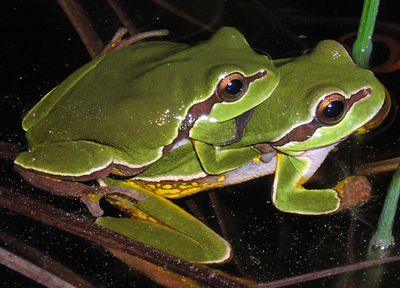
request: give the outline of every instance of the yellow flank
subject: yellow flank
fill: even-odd
[[[256,157],[251,160],[256,163],[261,163],[262,162],[261,157],[263,155],[260,155]]]
[[[131,204],[130,201],[117,200],[119,199],[117,198],[111,197],[107,197],[107,201],[108,201],[112,204],[117,206],[122,210],[126,212],[129,216],[136,219],[140,219],[149,222],[158,223],[160,224],[161,222],[141,210],[136,206]]]
[[[51,177],[47,176],[44,176],[42,177],[53,181],[62,182],[66,181],[64,180],[63,180]]]
[[[190,182],[176,181],[154,182],[150,182],[141,180],[133,179],[126,181],[128,185],[140,190],[141,189],[154,193],[162,197],[174,199],[184,197],[200,192],[213,189],[220,187],[225,180],[225,176],[221,176],[215,180],[217,181],[213,181],[208,178],[197,179],[197,180]]]
[[[152,217],[148,214],[138,209],[137,209],[130,207],[129,212],[130,212],[130,216],[136,218],[136,219],[140,219],[149,222],[158,223],[162,223],[156,219]]]
[[[311,178],[307,177],[304,177],[302,176],[295,181],[293,189],[296,190],[300,190],[305,191],[306,189],[302,186]]]
[[[339,150],[338,146],[336,146],[331,150],[331,154],[333,152],[335,152]]]
[[[361,126],[363,127],[358,128],[355,133],[357,135],[361,135],[366,133],[367,131],[368,133],[368,128],[365,126]]]
[[[88,195],[91,201],[98,203],[100,200],[104,195],[96,194],[89,193]]]
[[[343,198],[345,193],[345,186],[346,186],[348,182],[352,181],[357,176],[350,176],[342,181],[333,188],[334,190],[338,192],[338,197]]]
[[[115,175],[122,176],[130,176],[128,175],[123,173],[119,170],[114,167],[113,166],[112,171],[111,173]]]

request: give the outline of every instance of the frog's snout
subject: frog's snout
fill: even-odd
[[[391,100],[389,92],[388,92],[385,87],[385,98],[384,103],[381,108],[375,116],[365,124],[357,130],[358,135],[359,134],[363,134],[370,130],[379,126],[384,120],[388,114],[390,110],[391,106]]]

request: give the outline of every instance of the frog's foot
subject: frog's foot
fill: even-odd
[[[355,208],[360,207],[368,201],[371,197],[371,186],[368,180],[363,176],[351,176],[338,184],[334,189],[338,192],[338,196],[339,196],[341,200],[339,209],[336,212],[345,210],[349,208]]]
[[[121,194],[129,197],[134,199],[138,201],[144,201],[148,199],[148,196],[145,194],[139,194],[137,190],[125,188],[117,187],[116,187],[94,186],[96,187],[89,187],[91,188],[90,193],[105,196],[103,195],[114,194]]]
[[[151,31],[140,33],[133,35],[129,38],[123,39],[122,38],[128,31],[124,26],[123,28],[119,28],[118,30],[113,37],[110,43],[107,45],[105,47],[96,57],[96,58],[100,57],[109,52],[114,51],[120,50],[134,43],[142,40],[147,38],[154,37],[165,36],[169,34],[169,31],[165,29]]]
[[[99,201],[104,195],[113,194],[120,194],[125,195],[139,201],[147,200],[148,196],[144,194],[138,194],[137,190],[117,187],[111,187],[89,186],[82,183],[71,181],[66,181],[48,177],[40,175],[22,167],[15,165],[15,169],[24,179],[26,181],[32,185],[48,192],[61,196],[71,198],[79,198],[88,208],[93,215],[93,216],[98,217],[102,215],[103,211],[99,205]]]
[[[102,197],[111,194],[117,194],[126,196],[137,201],[144,201],[148,199],[148,196],[144,194],[139,194],[137,190],[118,187],[89,186],[86,186],[84,191],[79,197],[81,201],[85,204],[91,213],[95,217],[99,217],[103,215],[104,211],[100,207],[99,202]],[[135,203],[137,202],[131,201]]]
[[[103,215],[104,213],[100,206],[99,201],[102,197],[101,195],[94,195],[99,197],[93,197],[93,195],[85,194],[82,194],[79,198],[86,206],[90,212],[94,217],[99,217]]]

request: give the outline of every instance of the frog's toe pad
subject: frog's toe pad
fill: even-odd
[[[126,195],[138,201],[144,201],[148,199],[149,198],[146,194],[142,193],[139,194],[137,190],[131,189],[127,189],[118,187],[114,187],[117,189],[117,193],[121,194]]]
[[[104,195],[115,194],[123,195],[128,197],[137,201],[144,201],[148,199],[148,195],[141,193],[140,195],[137,190],[133,189],[129,189],[117,187],[90,187],[88,193],[83,193],[80,197],[81,201],[85,203],[85,204],[90,211],[93,216],[98,217],[102,216],[104,212],[100,207],[99,201]]]
[[[366,203],[371,197],[371,186],[369,182],[366,177],[362,176],[353,176],[344,180],[338,184],[335,188],[336,191],[338,191],[341,201],[340,206],[338,211],[342,211],[350,208],[354,208],[359,207]]]
[[[125,195],[134,199],[138,201],[144,201],[148,199],[148,197],[146,194],[142,193],[139,194],[137,190],[118,187],[108,187],[102,186],[100,187],[95,187],[96,192],[94,193],[97,194],[101,195],[116,194]]]
[[[80,199],[87,207],[91,213],[94,217],[99,217],[103,215],[104,213],[104,211],[100,208],[99,201],[100,197],[99,199],[96,199],[92,197],[91,198],[89,194],[83,194],[80,198]]]

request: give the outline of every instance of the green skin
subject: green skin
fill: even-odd
[[[127,189],[91,188],[77,182],[104,178],[111,173],[126,176],[133,176],[146,169],[187,138],[194,139],[214,145],[222,145],[239,141],[252,109],[270,96],[279,81],[277,70],[269,58],[254,52],[240,33],[234,28],[225,27],[221,29],[208,41],[195,46],[164,42],[139,43],[118,51],[109,53],[83,66],[42,99],[23,120],[23,125],[29,145],[29,151],[21,153],[15,161],[15,168],[28,182],[42,189],[61,195],[81,198],[96,217],[103,213],[98,204],[98,199],[87,195],[117,193],[126,194],[140,200],[146,199]],[[226,76],[236,72],[247,78],[239,97],[228,101],[216,92]],[[243,116],[244,122],[231,120]]]
[[[171,151],[140,174],[127,181],[117,181],[106,177],[101,182],[102,188],[115,187],[130,190],[138,188],[133,184],[144,183],[177,184],[192,181],[201,186],[202,183],[215,184],[198,188],[197,192],[239,183],[275,172],[273,195],[274,205],[283,211],[304,214],[322,214],[335,212],[341,209],[341,199],[335,189],[307,190],[301,186],[314,173],[333,147],[366,123],[383,107],[385,92],[383,87],[371,72],[358,68],[340,44],[332,41],[323,41],[310,54],[293,59],[275,61],[281,76],[279,85],[268,99],[257,107],[250,121],[245,128],[241,141],[228,145],[213,142],[211,136],[202,135],[208,141],[192,141]],[[156,195],[159,191],[148,189],[151,193],[145,190],[141,191],[148,196],[148,201],[139,201],[136,205],[130,204],[130,199],[117,197],[120,207],[138,209],[157,219],[161,224],[135,219],[99,218],[96,223],[188,260],[203,263],[213,263],[227,261],[231,256],[231,248],[226,241],[178,207]],[[347,99],[358,92],[366,89],[371,93],[353,101],[354,102],[342,118],[334,124],[316,125],[316,130],[308,133],[306,139],[296,139],[292,131],[298,131],[298,127],[315,121],[319,103],[330,94],[339,93]],[[233,121],[217,122],[221,133],[233,125]],[[271,148],[266,155],[252,146],[261,143]],[[184,190],[168,197],[182,197],[188,194]],[[265,162],[257,162],[252,159],[262,156]],[[221,175],[225,180],[220,183]]]
[[[269,98],[257,107],[244,131],[242,140],[230,145],[221,146],[217,148],[199,141],[194,141],[173,150],[149,168],[130,180],[121,181],[105,178],[101,185],[140,189],[150,197],[147,201],[141,201],[132,207],[128,200],[118,199],[119,204],[113,203],[118,207],[126,209],[138,209],[158,220],[160,224],[137,219],[99,218],[96,223],[190,261],[205,263],[215,263],[227,261],[231,255],[231,248],[227,242],[184,211],[170,202],[167,207],[160,196],[176,198],[202,191],[239,183],[276,172],[272,196],[275,206],[282,211],[301,214],[324,214],[331,213],[357,205],[363,202],[361,187],[369,192],[369,182],[363,177],[356,177],[346,183],[353,183],[357,189],[349,185],[347,190],[339,189],[339,185],[332,189],[308,190],[301,187],[315,172],[334,146],[372,119],[383,107],[385,99],[385,89],[371,72],[357,67],[343,47],[338,43],[329,40],[321,42],[310,54],[293,59],[276,61],[280,74],[280,83]],[[344,116],[329,124],[321,124],[319,103],[334,93],[340,93],[346,99],[352,99],[353,103],[347,102]],[[269,149],[263,154],[252,145],[264,143]],[[214,170],[207,170],[207,161],[214,161],[218,160]],[[314,130],[297,128],[308,127],[310,123],[314,123]],[[356,202],[348,202],[345,197],[352,198],[356,194]],[[356,98],[359,91],[370,91]],[[173,187],[176,191],[168,193],[172,189],[159,187]],[[198,159],[197,154],[209,156]],[[183,187],[196,188],[190,192]],[[264,161],[252,161],[261,157]],[[321,120],[330,122],[329,117]],[[337,193],[344,192],[344,198]]]
[[[143,221],[143,219],[100,217],[96,219],[96,223],[124,235],[188,261],[203,263],[219,263],[227,261],[232,257],[231,247],[229,243],[200,221],[168,200],[151,192],[145,191],[140,191],[150,197],[145,201],[140,201],[134,205],[127,199],[117,197],[117,202],[125,208],[139,210],[150,214],[153,219],[157,219],[160,223],[156,223],[149,221]],[[110,185],[114,187],[130,188],[129,184],[116,180],[105,178],[101,185]],[[110,195],[106,198],[109,200],[116,196]]]
[[[336,145],[369,121],[381,110],[385,101],[385,89],[370,71],[362,69],[355,65],[345,49],[337,42],[327,40],[320,42],[311,53],[291,60],[282,60],[275,62],[280,71],[280,83],[269,98],[257,107],[245,129],[241,141],[228,145],[216,147],[199,141],[193,141],[194,148],[189,144],[173,151],[158,163],[131,180],[133,181],[171,183],[195,181],[201,188],[203,183],[214,184],[206,186],[204,190],[239,183],[276,172],[272,198],[276,207],[282,211],[301,214],[328,214],[347,208],[337,193],[346,191],[335,189],[308,190],[301,187],[315,172],[331,150]],[[344,116],[334,124],[323,124],[316,114],[321,101],[335,93],[341,94],[346,100],[351,99],[346,105]],[[266,143],[270,148],[263,157],[265,163],[257,163],[251,160],[263,154],[252,145]],[[208,161],[218,162],[215,169],[208,169]],[[225,176],[225,181],[215,184],[221,176]],[[199,162],[194,153],[203,155]],[[179,197],[179,195],[168,195],[168,197],[175,198]],[[181,195],[187,195],[185,190]]]

